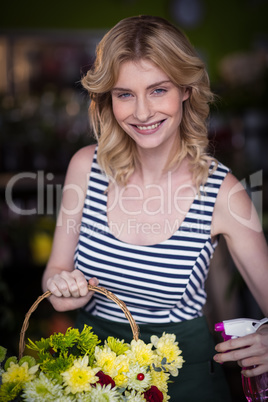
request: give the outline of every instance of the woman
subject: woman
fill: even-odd
[[[76,153],[69,165],[51,256],[43,277],[43,288],[52,292],[50,300],[57,311],[80,309],[77,326],[82,327],[84,323],[90,324],[101,339],[111,335],[130,341],[132,337],[130,327],[120,308],[102,296],[88,291],[87,284],[104,286],[124,301],[140,327],[142,339],[148,342],[152,334],[161,335],[164,331],[176,334],[186,362],[174,384],[170,384],[169,391],[172,401],[227,401],[231,399],[219,364],[213,363],[214,345],[202,313],[206,298],[204,287],[209,265],[220,234],[224,235],[234,261],[264,313],[268,315],[267,274],[267,247],[257,216],[247,195],[228,169],[207,154],[208,143],[206,122],[213,97],[204,65],[182,33],[168,22],[158,17],[142,16],[124,19],[107,33],[98,46],[95,64],[81,81],[91,96],[90,120],[97,139],[97,145],[85,147]],[[257,364],[258,368],[245,371],[249,376],[268,369],[268,346],[262,345],[265,335],[256,335],[244,340],[236,340],[228,344],[229,353],[216,355],[216,361],[239,359],[243,367]],[[243,225],[240,218],[250,214],[250,225]],[[222,344],[217,347],[219,352],[225,351]],[[250,346],[246,349],[237,350],[241,346]]]

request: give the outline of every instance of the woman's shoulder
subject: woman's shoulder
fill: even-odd
[[[70,161],[67,172],[65,184],[68,183],[77,184],[84,187],[88,180],[88,175],[90,174],[92,162],[93,160],[96,148],[96,145],[90,145],[82,148],[77,151],[73,156]]]
[[[221,204],[222,208],[224,204],[226,206],[227,206],[232,195],[233,194],[238,192],[241,197],[241,191],[245,192],[245,190],[243,186],[239,181],[233,174],[230,168],[229,168],[223,164],[221,162],[217,161],[217,165],[215,169],[215,173],[217,177],[217,175],[221,175],[222,177],[221,184],[219,190],[219,192],[217,198],[217,205]]]
[[[79,164],[82,168],[85,164],[85,166],[91,166],[92,161],[95,153],[96,148],[96,144],[92,145],[89,145],[84,147],[80,149],[75,153],[71,159],[70,164]]]
[[[222,183],[215,206],[214,219],[214,226],[215,232],[222,233],[227,233],[234,228],[235,224],[239,223],[245,226],[251,225],[259,231],[259,223],[257,219],[255,219],[255,208],[242,182],[237,179],[230,171],[226,176]]]

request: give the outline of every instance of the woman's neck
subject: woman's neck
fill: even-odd
[[[176,171],[179,167],[179,165],[175,166],[171,169],[167,169],[168,163],[172,158],[174,153],[175,145],[173,147],[168,147],[168,149],[163,149],[164,147],[162,146],[158,148],[150,149],[138,149],[139,162],[134,173],[135,176],[140,178],[141,182],[146,185],[147,184],[153,184],[160,183],[165,180],[168,174],[168,171]]]

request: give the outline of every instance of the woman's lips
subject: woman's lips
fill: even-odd
[[[161,120],[161,121],[147,125],[132,125],[135,129],[145,134],[146,133],[151,133],[156,131],[164,121],[165,120]]]

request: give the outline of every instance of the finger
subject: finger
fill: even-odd
[[[253,357],[251,358],[246,358],[237,361],[238,365],[242,368],[245,368],[250,369],[257,366],[258,365],[262,363],[259,357]]]
[[[98,286],[99,282],[97,278],[94,277],[92,278],[88,281],[89,286],[90,285],[96,287]],[[94,290],[90,290],[89,293],[91,294],[91,298],[92,297],[95,291]]]
[[[63,297],[67,298],[72,297],[76,298],[89,296],[87,297],[89,300],[93,292],[89,292],[88,283],[81,271],[75,270],[70,272],[68,271],[63,271],[59,274],[57,274],[52,278],[49,279],[47,284],[48,290],[50,290],[53,295],[57,297]],[[94,277],[89,280],[89,283],[93,286],[97,286],[99,282],[97,278]]]
[[[98,286],[99,284],[99,282],[97,278],[95,277],[94,277],[89,280],[89,284],[93,286]]]
[[[50,282],[50,286],[49,287],[53,294],[59,297],[66,297],[64,298],[73,297],[79,297],[80,295],[79,290],[77,284],[75,280],[72,276],[71,272],[64,271],[60,273],[62,274],[58,274],[53,277]]]
[[[80,271],[76,269],[72,273],[72,278],[74,279],[76,288],[74,285],[72,285],[71,290],[73,296],[76,297],[83,297],[87,295],[88,293],[88,286],[87,281],[81,271]]]
[[[261,364],[268,364],[268,357],[266,353],[256,345],[252,345],[252,346],[234,350],[223,353],[219,353],[214,356],[214,360],[217,362],[222,363],[229,361],[237,361],[241,367],[248,367]]]
[[[253,344],[254,344],[254,336],[255,334],[251,335],[249,335],[244,337],[233,339],[226,341],[220,343],[215,346],[216,351],[221,353],[236,349],[243,348],[250,346]]]
[[[244,367],[241,360],[239,360],[237,361],[238,365],[242,368],[245,367],[245,365]]]
[[[227,362],[230,361],[240,361],[244,358],[249,356],[248,351],[248,349],[246,353],[247,354],[240,349],[236,349],[238,350],[233,350],[228,352],[220,353],[217,354],[213,357],[216,362],[221,363]],[[245,348],[247,349],[249,348]]]
[[[260,365],[253,367],[249,368],[247,367],[240,371],[246,377],[254,377],[262,374],[266,374],[266,383],[268,380],[268,365]]]
[[[80,294],[78,285],[76,280],[74,276],[73,278],[73,273],[67,272],[62,272],[61,278],[66,282],[59,282],[60,289],[62,292],[64,297],[80,297]]]
[[[245,364],[250,365],[258,364],[261,362],[266,362],[268,359],[267,348],[264,347],[261,342],[258,335],[249,336],[248,341],[251,341],[246,343],[246,346],[231,350],[226,350],[228,346],[224,345],[223,349],[220,344],[216,346],[216,350],[220,351],[224,349],[223,353],[218,353],[220,354],[215,355],[215,361],[223,362],[228,361],[234,361],[243,360],[243,364],[245,367]],[[234,346],[233,342],[228,344],[230,348]],[[240,344],[235,343],[235,346],[243,345],[245,343],[238,343]],[[244,359],[250,359],[245,362]]]
[[[251,357],[247,357],[240,360],[239,360],[238,364],[242,367],[251,367],[261,365],[268,365],[267,355],[266,354],[262,354],[260,355],[255,355]]]
[[[63,311],[69,311],[78,309],[86,305],[90,299],[92,295],[92,292],[88,292],[87,296],[83,297],[76,298],[72,297],[60,297],[50,296],[50,300],[52,304],[56,311],[62,312]]]
[[[69,286],[69,289],[72,297],[86,297],[89,291],[88,287],[88,283],[92,285],[93,286],[97,286],[99,283],[98,279],[94,277],[89,280],[89,282],[86,280],[82,272],[78,270],[75,270],[70,273],[70,276],[68,272],[64,273],[64,278],[66,274],[66,280]],[[90,293],[92,297],[93,292],[91,291]]]
[[[61,296],[68,297],[70,296],[70,292],[69,292],[67,283],[66,282],[61,276],[57,274],[52,278],[49,279],[47,283],[47,287],[50,292],[55,296],[58,297],[63,297]]]
[[[47,288],[52,294],[53,295],[57,297],[62,297],[62,294],[55,282],[53,280],[49,279],[47,283]]]

